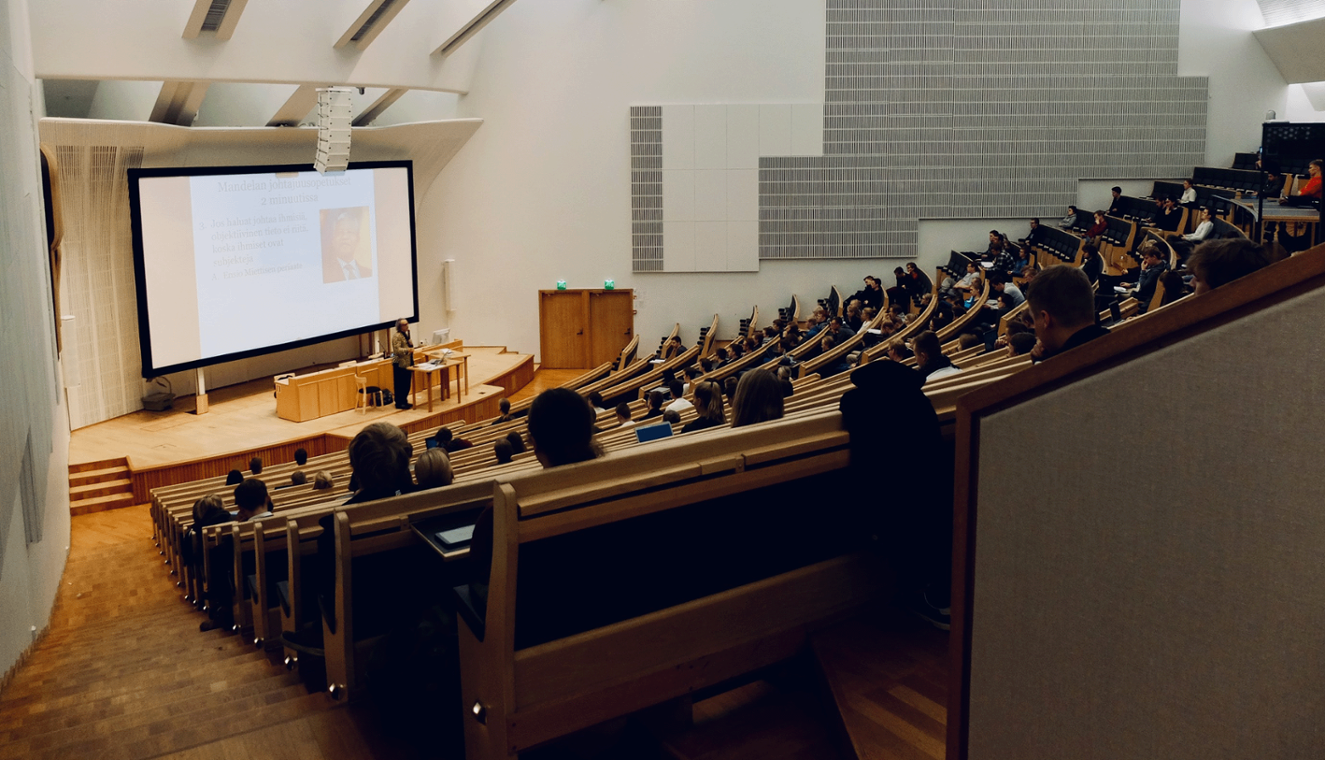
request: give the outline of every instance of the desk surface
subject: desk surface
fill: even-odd
[[[1266,221],[1286,221],[1307,222],[1318,221],[1320,217],[1320,211],[1310,206],[1294,206],[1280,205],[1276,199],[1266,198],[1264,206]],[[1257,218],[1259,203],[1257,198],[1243,198],[1239,199],[1228,199]]]

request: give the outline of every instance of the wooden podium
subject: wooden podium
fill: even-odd
[[[351,361],[338,367],[302,375],[279,376],[275,381],[277,417],[298,423],[354,409],[358,399],[358,377],[366,378],[366,385],[387,389],[392,389],[393,377],[391,360],[387,358],[356,363]]]

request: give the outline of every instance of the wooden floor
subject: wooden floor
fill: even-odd
[[[350,438],[367,423],[383,420],[404,424],[428,416],[426,402],[404,412],[391,406],[372,409],[366,415],[351,411],[296,424],[276,417],[271,378],[264,378],[208,392],[210,412],[195,416],[193,396],[177,399],[174,410],[163,412],[141,411],[76,430],[71,436],[70,465],[129,456],[136,469],[213,456],[254,448],[254,441],[267,445],[328,432],[341,432]],[[483,383],[508,372],[529,356],[505,352],[504,348],[467,347],[471,380],[464,402],[504,393],[501,389]],[[460,405],[453,392],[451,400],[440,402],[440,389],[435,389],[434,412]]]

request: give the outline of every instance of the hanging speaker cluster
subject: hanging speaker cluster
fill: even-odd
[[[318,142],[314,168],[320,173],[345,171],[349,161],[353,107],[352,98],[353,88],[343,87],[318,88]]]

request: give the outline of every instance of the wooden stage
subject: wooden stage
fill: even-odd
[[[429,413],[422,392],[414,409],[399,410],[392,406],[371,409],[366,413],[348,411],[300,423],[277,418],[272,378],[268,377],[209,391],[209,413],[195,416],[192,395],[176,399],[173,410],[162,412],[139,411],[72,432],[69,454],[71,468],[128,457],[136,503],[145,501],[151,487],[225,474],[231,468],[247,471],[249,458],[261,455],[267,464],[292,461],[295,448],[305,448],[311,456],[344,449],[358,431],[371,422],[389,420],[411,433],[455,422],[497,416],[497,401],[520,390],[534,378],[533,356],[507,352],[504,347],[467,347],[471,379],[462,404],[456,400],[454,382],[450,399],[440,400],[441,388],[434,388],[433,412]]]

